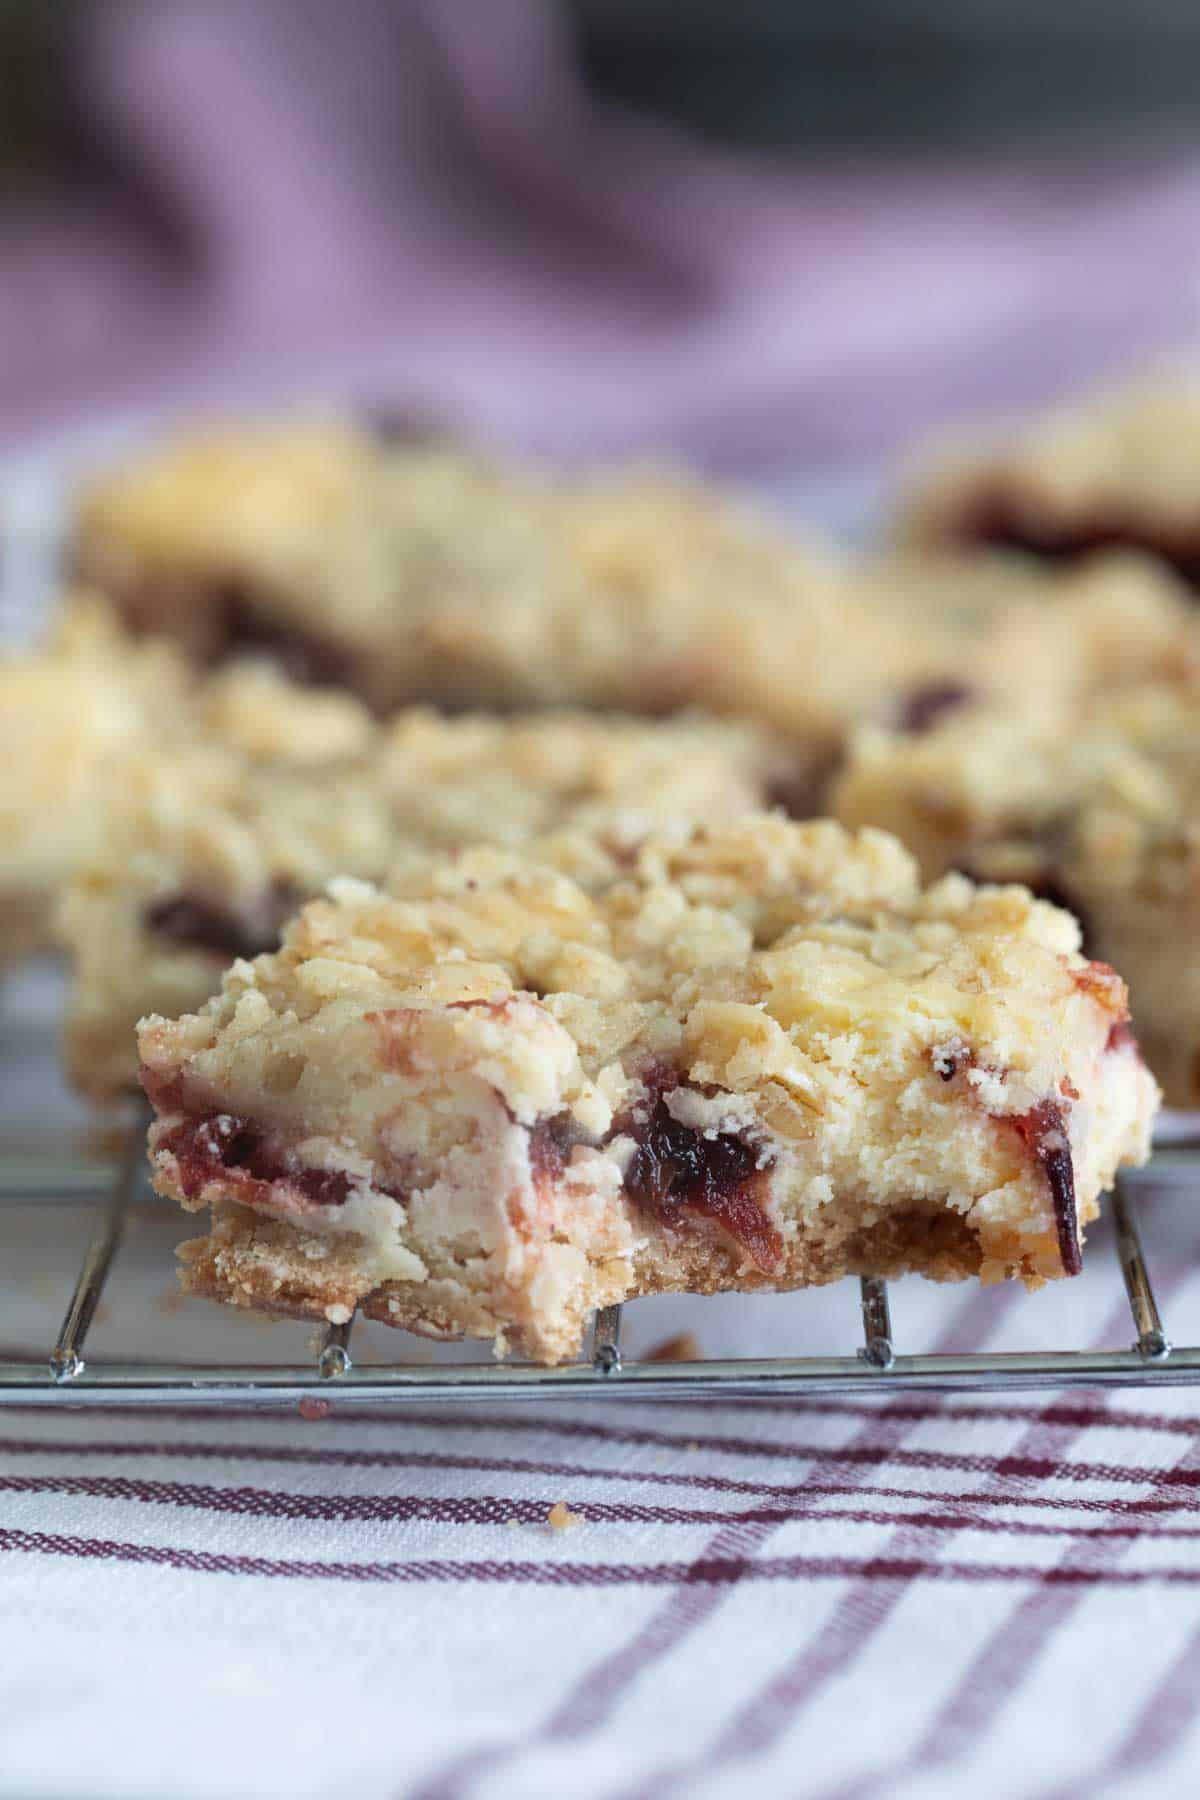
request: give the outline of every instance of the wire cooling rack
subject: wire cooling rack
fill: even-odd
[[[1139,1386],[1200,1383],[1200,1345],[1173,1345],[1157,1305],[1140,1235],[1134,1178],[1121,1177],[1112,1198],[1114,1243],[1135,1332],[1133,1345],[1125,1351],[1052,1350],[905,1356],[894,1344],[887,1284],[872,1276],[861,1280],[862,1344],[850,1354],[675,1362],[622,1360],[620,1306],[596,1314],[588,1359],[554,1368],[483,1361],[463,1364],[395,1363],[355,1366],[352,1351],[353,1322],[327,1327],[308,1365],[177,1364],[166,1361],[90,1361],[84,1356],[88,1335],[107,1281],[121,1251],[126,1218],[143,1178],[142,1131],[133,1130],[114,1160],[29,1157],[0,1167],[0,1200],[23,1202],[95,1197],[102,1202],[57,1339],[18,1358],[0,1359],[0,1405],[61,1403],[98,1406],[294,1406],[336,1393],[341,1401],[478,1401],[560,1396],[631,1397],[877,1392],[897,1390],[996,1391],[1075,1385]],[[1148,1174],[1180,1176],[1200,1190],[1199,1140],[1160,1146]]]

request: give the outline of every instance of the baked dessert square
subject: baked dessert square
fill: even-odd
[[[861,730],[829,796],[832,811],[850,827],[872,824],[894,832],[916,853],[928,878],[954,867],[982,880],[1021,881],[1079,916],[1088,953],[1116,965],[1129,984],[1142,1048],[1173,1106],[1200,1105],[1200,682],[1151,682],[1097,698],[1084,709],[1048,717],[1022,716],[1007,708],[966,704],[918,731]]]
[[[338,871],[372,873],[386,866],[391,840],[384,798],[362,764],[258,762],[226,744],[198,740],[169,749],[147,749],[123,764],[120,794],[108,804],[104,837],[74,871],[57,909],[54,932],[70,963],[64,1050],[72,1083],[95,1100],[113,1099],[137,1084],[134,1028],[141,1013],[158,1008],[189,1010],[211,994],[228,962],[275,947],[283,923],[302,901]]]
[[[78,503],[72,555],[79,574],[110,597],[131,628],[177,638],[196,662],[209,665],[250,654],[274,657],[295,680],[354,688],[382,713],[425,693],[431,649],[424,640],[430,619],[480,612],[531,594],[549,602],[563,584],[549,521],[549,495],[540,484],[493,468],[481,459],[434,443],[389,447],[349,419],[301,417],[204,430],[180,438],[95,480]],[[444,698],[469,704],[466,676]]]
[[[977,888],[959,875],[922,890],[913,858],[885,834],[758,815],[647,840],[631,859],[608,856],[599,841],[518,852],[488,848],[406,862],[385,891],[343,880],[289,925],[280,951],[227,970],[220,993],[196,1014],[140,1024],[143,1082],[156,1114],[148,1142],[154,1186],[189,1209],[211,1208],[211,1232],[182,1248],[184,1287],[233,1303],[344,1322],[354,1311],[436,1336],[477,1335],[542,1362],[575,1356],[591,1309],[639,1294],[797,1288],[860,1272],[1042,1281],[1079,1271],[1082,1233],[1119,1165],[1146,1157],[1158,1093],[1132,1039],[1121,978],[1080,956],[1074,920],[1020,888]]]
[[[67,1063],[75,1084],[100,1100],[137,1087],[136,1022],[143,1014],[192,1012],[213,993],[227,964],[275,947],[286,918],[338,874],[379,881],[403,856],[474,843],[516,845],[567,830],[595,835],[603,857],[629,857],[652,831],[692,817],[724,820],[769,804],[776,793],[794,799],[805,789],[803,758],[748,725],[681,718],[655,725],[613,716],[548,713],[523,718],[445,717],[416,709],[358,739],[341,707],[357,708],[349,696],[296,688],[261,670],[243,669],[209,678],[202,709],[208,731],[177,747],[130,758],[118,791],[107,797],[104,835],[76,872],[59,910],[58,933],[73,962],[66,1031]]]
[[[217,431],[180,441],[95,482],[78,507],[75,563],[138,628],[176,636],[203,662],[258,649],[279,655],[293,673],[354,688],[381,714],[418,701],[453,709],[589,706],[656,715],[694,706],[806,735],[830,735],[842,679],[838,572],[827,557],[790,539],[696,481],[651,470],[557,481],[531,468],[496,463],[447,444],[383,444],[349,422],[297,420]]]
[[[677,472],[637,468],[558,478],[514,463],[498,464],[445,443],[385,445],[347,421],[288,420],[182,439],[96,482],[78,508],[75,561],[137,628],[176,637],[202,665],[258,651],[308,678],[357,690],[380,715],[417,701],[449,709],[603,708],[659,716],[690,707],[753,721],[831,756],[848,724],[912,704],[922,711],[953,690],[1014,693],[1023,705],[1052,702],[1096,660],[1080,636],[1085,599],[1103,614],[1086,639],[1094,648],[1120,606],[1143,614],[1158,655],[1185,608],[1181,590],[1151,564],[1129,559],[1055,577],[1031,556],[979,556],[926,553],[844,562],[812,543],[798,543],[736,500]]]
[[[1162,560],[1192,588],[1200,587],[1200,380],[1193,366],[1158,372],[1133,385],[1091,396],[987,440],[965,437],[944,446],[912,478],[901,508],[901,529],[908,538],[927,544],[1005,547],[1057,562],[1116,547],[1140,549]]]
[[[170,640],[137,638],[126,631],[106,603],[88,594],[68,595],[46,642],[0,657],[0,953],[7,962],[55,946],[54,911],[60,895],[85,865],[117,855],[115,833],[160,763],[170,770],[206,747],[200,765],[224,748],[226,768],[284,759],[305,766],[363,755],[376,737],[376,725],[364,707],[349,694],[298,687],[264,661],[230,664],[203,678]]]
[[[849,616],[845,655],[864,680],[859,704],[845,710],[847,730],[867,722],[920,731],[959,705],[992,704],[1018,718],[1062,719],[1102,695],[1147,682],[1184,683],[1200,677],[1200,616],[1189,593],[1152,558],[1128,552],[1101,555],[1050,569],[1027,556],[998,552],[927,551],[888,552],[862,561],[854,571],[853,587],[857,610]]]
[[[27,649],[15,649],[0,657],[0,961],[10,962],[52,946],[53,901],[75,867],[103,843],[106,805],[113,786],[113,769],[134,746],[153,734],[173,734],[191,681],[186,664],[170,644],[133,643],[122,634],[104,607],[80,599],[68,607],[46,643]]]

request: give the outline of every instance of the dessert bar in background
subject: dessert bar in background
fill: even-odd
[[[288,926],[281,951],[228,970],[220,994],[194,1015],[144,1020],[139,1032],[144,1085],[157,1113],[149,1139],[154,1185],[189,1208],[212,1208],[210,1234],[183,1247],[185,1287],[237,1304],[345,1321],[354,1311],[437,1336],[477,1335],[547,1363],[575,1355],[592,1309],[638,1294],[794,1288],[860,1272],[1039,1281],[1079,1270],[1082,1232],[1119,1165],[1145,1159],[1158,1093],[1132,1039],[1121,978],[1080,956],[1075,921],[1020,888],[978,889],[960,875],[923,890],[912,858],[889,836],[755,814],[729,825],[649,838],[633,855],[615,855],[601,834],[522,853],[488,848],[404,862],[386,892],[345,880]]]
[[[381,443],[350,423],[299,422],[238,428],[174,443],[96,483],[80,504],[73,555],[78,573],[109,596],[132,626],[176,637],[202,662],[256,650],[275,654],[294,675],[351,687],[383,714],[412,701],[459,709],[581,704],[655,715],[697,705],[807,736],[829,736],[843,707],[842,687],[856,672],[842,655],[839,573],[835,559],[793,540],[732,500],[682,475],[631,471],[569,481],[444,445]]]
[[[1016,718],[1065,719],[1100,696],[1146,680],[1188,681],[1200,673],[1200,617],[1188,589],[1152,558],[1128,552],[1097,555],[1063,568],[1047,568],[1028,557],[1009,553],[948,551],[884,554],[861,560],[852,572],[858,613],[852,617],[844,655],[861,670],[860,704],[843,715],[845,733],[866,722],[921,730],[958,704],[984,701]],[[870,642],[858,641],[865,628]]]
[[[70,604],[55,623],[47,643],[35,651],[9,651],[0,656],[0,964],[12,963],[51,946],[54,899],[79,862],[103,844],[108,804],[114,790],[113,769],[135,748],[174,740],[193,680],[176,647],[164,640],[135,642],[126,638],[104,606]]]
[[[370,728],[358,755],[305,760],[306,711],[317,716],[334,696],[276,682],[278,697],[286,695],[287,729],[263,721],[255,756],[246,752],[249,720],[234,743],[226,715],[223,736],[129,758],[119,792],[108,796],[104,837],[74,874],[59,914],[59,936],[72,960],[66,1036],[67,1063],[76,1085],[100,1099],[137,1086],[136,1022],[143,1014],[194,1011],[214,992],[228,963],[276,947],[282,922],[337,874],[379,880],[406,853],[484,843],[513,845],[563,830],[594,833],[605,855],[627,860],[652,830],[683,830],[691,817],[720,822],[805,788],[803,758],[747,724],[680,718],[654,725],[613,715],[545,713],[526,718],[442,717],[420,709],[402,713],[387,727]],[[242,670],[208,684],[227,705],[252,698],[254,673]]]
[[[1200,1106],[1200,680],[1131,687],[1056,725],[981,706],[963,706],[922,733],[863,730],[830,794],[832,810],[851,827],[872,824],[897,832],[917,854],[928,877],[955,867],[981,880],[1018,881],[1068,907],[1081,921],[1087,953],[1115,965],[1129,984],[1140,1043],[1173,1106]]]
[[[341,691],[300,689],[267,662],[232,664],[201,678],[170,640],[134,637],[125,631],[106,603],[85,594],[68,596],[44,644],[0,655],[0,732],[5,753],[0,761],[0,922],[5,962],[55,945],[55,902],[83,865],[112,856],[114,826],[138,793],[139,775],[203,745],[249,767],[259,760],[286,759],[306,767],[363,753],[376,734],[375,722],[358,701]]]
[[[1024,425],[973,439],[964,435],[925,458],[921,471],[913,474],[901,510],[901,533],[914,543],[1017,549],[1056,562],[1115,547],[1141,549],[1169,564],[1193,589],[1200,588],[1200,373],[1193,364],[1067,406]]]
[[[832,755],[848,723],[928,705],[928,689],[1007,693],[1014,705],[1057,704],[1065,686],[1124,678],[1120,657],[1148,630],[1156,656],[1181,632],[1187,590],[1147,559],[1098,557],[1062,576],[1031,555],[981,554],[975,540],[930,532],[927,550],[850,560],[791,537],[713,488],[674,473],[629,470],[558,479],[513,463],[495,464],[448,444],[383,444],[349,423],[300,421],[234,428],[169,444],[94,484],[77,510],[74,561],[136,628],[176,637],[202,665],[251,652],[274,657],[293,675],[359,691],[379,713],[412,702],[448,707],[585,706],[659,715],[692,706],[761,723]]]

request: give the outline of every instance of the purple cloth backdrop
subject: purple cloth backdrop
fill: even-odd
[[[1024,406],[1194,335],[1200,158],[1178,153],[1039,161],[896,157],[818,162],[715,149],[659,123],[597,107],[580,87],[558,12],[533,0],[436,0],[400,6],[269,0],[259,5],[96,8],[79,70],[88,94],[173,222],[174,258],[153,249],[131,205],[72,205],[0,218],[0,434],[10,441],[114,406],[235,400],[267,388],[375,392],[503,442],[571,458],[663,445],[727,467],[852,465],[891,451],[910,433],[955,413]]]

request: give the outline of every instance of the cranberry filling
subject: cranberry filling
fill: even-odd
[[[765,784],[763,804],[770,810],[780,809],[791,819],[800,821],[821,816],[826,811],[825,795],[842,762],[840,750],[828,750],[808,761],[798,763],[794,770],[778,772]]]
[[[202,950],[229,961],[239,957],[250,959],[277,946],[282,924],[299,903],[301,895],[287,883],[278,882],[267,890],[259,907],[242,912],[224,900],[186,891],[165,896],[143,909],[143,923],[148,931],[184,948]]]
[[[1025,1114],[1012,1121],[1023,1140],[1041,1164],[1050,1188],[1055,1211],[1059,1247],[1064,1273],[1070,1276],[1081,1274],[1082,1266],[1073,1166],[1069,1138],[1062,1110],[1056,1101],[1046,1098]]]
[[[139,1084],[156,1113],[160,1115],[182,1111],[184,1107],[184,1081],[181,1073],[175,1072],[169,1075],[163,1075],[142,1063],[139,1072]]]
[[[180,1186],[186,1199],[196,1199],[207,1182],[219,1179],[247,1206],[266,1202],[272,1184],[283,1182],[316,1204],[335,1206],[344,1204],[350,1191],[350,1179],[344,1172],[315,1169],[290,1169],[276,1147],[272,1146],[261,1129],[245,1118],[227,1113],[213,1113],[184,1121],[164,1135],[157,1148],[168,1151],[176,1160]]]
[[[535,1180],[551,1183],[560,1178],[569,1162],[572,1148],[582,1139],[569,1112],[538,1121],[529,1131],[529,1159]]]
[[[213,664],[243,655],[266,655],[293,679],[305,685],[354,686],[352,662],[343,647],[330,638],[263,617],[256,606],[253,594],[235,580],[198,585],[195,592],[198,635],[192,643],[194,652]],[[151,582],[135,589],[113,595],[132,631],[154,631],[163,611]],[[168,617],[178,608],[166,607]]]
[[[782,1257],[782,1240],[755,1197],[762,1172],[755,1149],[739,1137],[727,1134],[710,1137],[676,1120],[667,1107],[665,1094],[679,1084],[674,1072],[665,1072],[650,1082],[652,1098],[647,1115],[631,1115],[617,1125],[622,1133],[634,1137],[636,1148],[625,1177],[626,1190],[635,1203],[666,1224],[678,1224],[681,1214],[698,1214],[711,1220],[735,1239],[763,1272],[770,1273]]]
[[[924,735],[946,714],[967,703],[973,698],[973,690],[965,684],[951,681],[935,681],[918,686],[902,696],[898,721],[900,729],[914,735]]]
[[[220,620],[217,659],[259,653],[269,656],[292,679],[306,685],[353,686],[352,665],[343,647],[318,634],[263,619],[251,601],[235,583],[218,590],[217,599]]]
[[[1121,1051],[1131,1047],[1136,1051],[1138,1048],[1136,1036],[1129,1015],[1115,1021],[1110,1028],[1106,1042],[1106,1051],[1111,1052]]]
[[[1146,551],[1172,567],[1189,585],[1200,590],[1200,532],[1170,532],[1139,525],[1136,519],[1118,514],[1100,514],[1076,523],[1031,519],[1008,494],[1000,492],[980,499],[944,535],[953,542],[1019,551],[1053,563],[1066,562],[1102,551],[1125,548]]]
[[[1059,1248],[1064,1273],[1071,1276],[1081,1273],[1082,1265],[1073,1162],[1064,1111],[1055,1099],[1046,1098],[1025,1114],[1007,1118],[1041,1165],[1048,1183],[1054,1206]],[[971,1065],[975,1059],[970,1046],[955,1043],[936,1047],[931,1054],[932,1069],[944,1082],[952,1081],[962,1067]],[[1065,1077],[1059,1087],[1066,1100],[1079,1099],[1078,1090]],[[1106,1048],[1114,1048],[1114,1034],[1121,1030],[1120,1022],[1111,1029]]]

